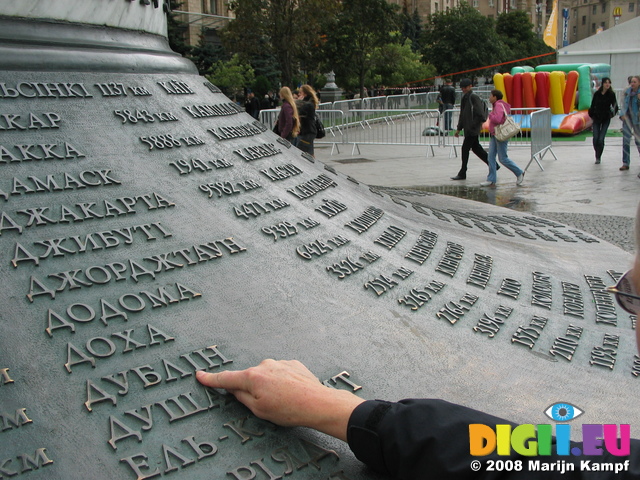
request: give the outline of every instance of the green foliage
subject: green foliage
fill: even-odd
[[[243,88],[250,85],[254,82],[255,76],[253,68],[249,65],[241,61],[239,55],[233,55],[229,61],[218,61],[211,69],[211,73],[205,77],[212,83],[221,89],[227,95],[235,99],[238,94],[242,92]]]
[[[198,46],[191,48],[187,56],[196,66],[200,74],[205,75],[210,72],[213,67],[220,61],[228,60],[227,56],[222,46],[208,43],[201,41]]]
[[[435,68],[431,65],[425,65],[421,60],[421,55],[413,52],[411,47],[411,43],[408,41],[403,44],[397,43],[390,43],[374,49],[371,56],[372,72],[366,77],[365,81],[367,85],[373,85],[396,86],[415,81],[435,76]]]
[[[168,35],[168,39],[171,50],[184,56],[188,55],[191,49],[192,48],[183,41],[183,33],[185,29],[185,26],[177,21],[176,14],[170,13],[167,15]],[[182,2],[175,0],[170,0],[169,4],[171,11],[180,9]]]
[[[253,91],[259,99],[263,98],[265,94],[267,94],[269,90],[273,89],[272,84],[266,76],[262,75],[258,75],[253,83],[252,88]]]
[[[450,74],[498,63],[508,59],[509,49],[495,31],[494,21],[482,15],[468,4],[463,2],[459,7],[431,15],[429,23],[425,26],[424,41],[425,46],[423,50],[424,55],[437,69],[441,74]],[[461,74],[456,77],[480,75],[487,72],[478,71],[473,74]]]
[[[523,11],[511,11],[513,12],[503,13],[498,17],[496,25],[496,32],[498,33],[510,50],[509,60],[521,59],[555,51],[546,45],[543,40],[537,37],[533,30],[533,25],[530,21],[527,13]],[[516,65],[528,65],[534,67],[541,64],[548,63],[552,63],[556,60],[551,56],[546,56],[528,60]],[[506,66],[505,71],[509,71],[512,65]]]
[[[396,5],[391,5],[385,0],[343,0],[342,7],[328,33],[324,49],[325,56],[328,61],[328,68],[334,69],[341,84],[351,84],[356,81],[361,94],[364,89],[366,76],[371,75],[372,67],[371,58],[373,50],[392,42],[391,32],[397,31],[400,23]]]
[[[413,52],[417,52],[421,50],[422,23],[417,10],[414,10],[413,14],[409,14],[406,3],[405,4],[400,15],[401,27],[401,35],[403,43],[407,41],[411,42],[411,48]]]
[[[326,78],[318,72],[335,71],[338,84],[343,88],[363,92],[364,86],[397,86],[442,74],[451,74],[480,68],[490,65],[552,52],[534,33],[527,12],[515,11],[501,14],[495,22],[464,2],[457,7],[431,15],[427,23],[422,25],[417,10],[410,14],[406,6],[401,11],[386,0],[229,0],[229,5],[237,17],[221,32],[224,48],[207,44],[190,47],[181,42],[182,27],[169,16],[169,38],[172,49],[190,58],[202,74],[208,74],[214,83],[234,96],[242,87],[250,87],[260,96],[283,85],[294,87],[302,83],[309,83],[319,90],[326,84]],[[496,68],[458,74],[455,79],[491,74]],[[553,57],[547,56],[517,64],[534,65],[553,62]],[[172,9],[180,9],[181,0],[171,0]],[[501,71],[509,71],[512,65],[506,65]]]
[[[317,91],[321,90],[326,85],[327,81],[327,77],[323,74],[317,74],[311,81],[311,86]]]
[[[230,22],[223,35],[223,41],[229,52],[240,53],[249,58],[254,58],[262,55],[271,56],[276,59],[281,75],[284,85],[292,85],[293,76],[300,62],[311,62],[315,57],[313,51],[321,42],[321,36],[324,29],[325,19],[332,17],[339,4],[339,0],[230,0],[229,5],[236,15],[236,19]]]

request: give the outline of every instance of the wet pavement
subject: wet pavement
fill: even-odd
[[[607,137],[601,165],[595,165],[591,136],[582,141],[554,140],[552,146],[553,155],[547,153],[540,162],[544,171],[534,161],[528,166],[523,184],[516,187],[514,175],[504,167],[499,171],[496,188],[481,187],[480,183],[486,180],[487,166],[471,153],[466,180],[454,181],[449,178],[455,176],[460,166],[460,159],[447,147],[436,148],[434,156],[426,147],[389,145],[359,145],[355,155],[351,154],[353,145],[339,145],[340,154],[329,144],[316,144],[316,158],[340,172],[368,185],[381,187],[398,192],[411,191],[415,193],[431,192],[499,206],[556,220],[593,234],[630,252],[634,251],[633,232],[633,221],[640,198],[640,158],[632,144],[631,167],[629,171],[619,171],[621,164],[622,137]],[[509,146],[509,157],[524,169],[530,161],[530,147]]]

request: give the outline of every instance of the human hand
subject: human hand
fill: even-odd
[[[459,137],[460,131],[461,130],[456,130],[454,134],[454,137]]]
[[[231,393],[258,417],[283,426],[301,426],[310,427],[345,441],[348,421],[353,409],[364,400],[345,390],[335,389],[324,386],[300,361],[277,361],[268,359],[261,362],[258,366],[239,371],[223,371],[218,373],[196,372],[196,379],[205,386],[224,389]]]

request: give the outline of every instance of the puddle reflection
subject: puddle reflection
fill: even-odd
[[[518,196],[513,188],[500,188],[474,187],[462,185],[448,185],[444,186],[423,186],[411,187],[411,190],[436,193],[480,202],[508,208],[513,210],[525,212],[530,212],[534,211],[534,204],[526,199]]]

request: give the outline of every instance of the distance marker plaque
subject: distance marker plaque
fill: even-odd
[[[0,90],[0,268],[4,284],[0,292],[0,474],[1,478],[96,479],[176,478],[185,479],[380,479],[357,461],[343,443],[308,430],[280,428],[257,418],[225,392],[205,389],[195,381],[194,371],[247,368],[266,358],[300,359],[329,387],[349,390],[365,398],[436,397],[478,408],[519,423],[552,423],[543,413],[550,404],[568,401],[584,410],[583,423],[628,423],[638,425],[639,364],[634,337],[635,321],[600,291],[631,264],[631,256],[586,234],[543,219],[435,195],[396,200],[333,171],[281,139],[254,120],[154,36],[127,29],[2,16],[2,24],[32,41],[27,48],[4,38]],[[160,4],[124,1],[112,2],[132,15],[164,15]],[[59,31],[52,47],[39,42],[36,26]],[[135,36],[156,53],[133,48]],[[85,39],[92,49],[70,39]],[[124,56],[118,44],[132,53]]]

